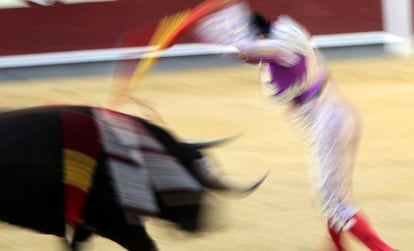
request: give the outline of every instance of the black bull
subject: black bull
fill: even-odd
[[[62,150],[65,146],[64,126],[69,123],[74,132],[71,139],[76,138],[76,130],[85,130],[82,123],[64,122],[62,113],[67,112],[92,118],[96,116],[96,111],[103,112],[108,110],[83,106],[44,106],[4,112],[0,114],[0,220],[44,233],[64,237],[68,235],[68,220],[65,214],[65,205],[72,203],[65,192],[64,175],[64,155]],[[114,241],[126,249],[134,251],[144,251],[157,250],[156,245],[147,233],[144,225],[138,221],[140,213],[148,215],[142,208],[128,208],[120,202],[120,196],[114,184],[116,180],[110,170],[109,160],[111,156],[104,148],[100,139],[98,151],[90,188],[87,192],[85,205],[81,207],[80,220],[73,227],[74,233],[69,241],[66,237],[67,245],[71,250],[78,250],[78,243],[88,239],[93,233]],[[150,137],[161,145],[165,152],[161,154],[174,159],[201,187],[191,191],[151,189],[158,211],[150,215],[175,223],[180,229],[192,232],[200,230],[204,227],[200,222],[200,216],[203,209],[203,196],[207,190],[235,191],[243,193],[251,192],[260,185],[264,178],[246,188],[238,188],[230,186],[215,176],[206,163],[201,151],[207,145],[181,142],[166,130],[143,119],[122,114],[123,117],[145,129]],[[178,194],[193,198],[185,203],[174,203]],[[162,199],[169,195],[170,204]],[[77,139],[83,144],[88,137],[84,138]],[[136,222],[130,220],[132,212]],[[147,149],[140,149],[145,156]]]

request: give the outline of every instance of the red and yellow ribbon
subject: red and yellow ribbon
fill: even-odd
[[[124,79],[116,83],[124,86],[116,86],[117,93],[111,93],[111,95],[117,95],[113,101],[123,96],[128,92],[137,87],[142,76],[150,70],[152,66],[156,63],[160,56],[162,51],[172,46],[179,37],[200,19],[224,7],[241,1],[239,0],[207,0],[195,7],[195,8],[179,12],[161,19],[150,40],[148,46],[150,50],[146,53],[144,55],[137,65],[130,79],[126,81]]]

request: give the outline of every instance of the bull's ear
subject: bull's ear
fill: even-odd
[[[235,135],[223,138],[216,139],[207,141],[189,142],[180,142],[185,146],[195,149],[200,150],[215,146],[226,143],[229,141],[233,140],[241,135],[243,133],[240,133]]]

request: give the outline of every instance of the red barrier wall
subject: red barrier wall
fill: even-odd
[[[64,4],[60,3],[50,6],[40,6],[33,4],[27,8],[0,9],[1,34],[0,45],[0,56],[11,55],[78,50],[113,48],[120,47],[123,34],[129,31],[128,46],[145,46],[159,19],[165,16],[191,7],[201,2],[200,0],[119,0],[114,2],[105,2],[74,4]],[[308,0],[304,1],[294,0],[251,0],[251,5],[254,10],[263,12],[267,17],[274,18],[280,14],[289,14],[307,27],[314,34],[327,34],[372,31],[382,31],[381,0],[364,0],[364,5],[357,0]],[[191,35],[187,33],[179,42],[184,43],[193,41]]]

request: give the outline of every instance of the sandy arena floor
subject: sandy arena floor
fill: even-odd
[[[148,220],[149,230],[157,241],[162,251],[214,250],[219,251],[330,251],[325,224],[316,211],[312,201],[304,148],[300,139],[285,120],[283,110],[264,99],[258,86],[256,69],[251,66],[230,66],[222,69],[215,68],[183,70],[146,75],[135,94],[157,109],[165,121],[165,125],[184,139],[209,139],[245,132],[237,140],[212,150],[216,160],[229,178],[242,182],[251,180],[270,169],[271,173],[261,188],[249,197],[241,199],[214,198],[223,204],[216,216],[216,223],[211,231],[195,236],[190,236],[176,231],[155,220]],[[414,58],[376,58],[370,59],[331,61],[332,74],[341,89],[360,111],[364,122],[364,131],[354,179],[354,196],[382,237],[402,251],[413,250],[414,224],[414,114]],[[53,102],[68,103],[104,104],[111,79],[107,76],[90,76],[92,77],[26,80],[0,83],[0,107],[10,108],[37,105]],[[47,251],[57,250],[58,241],[52,237],[38,234],[5,225],[0,225],[0,251]],[[101,251],[114,251],[123,249],[111,242],[96,236],[88,246],[88,250]],[[120,107],[122,111],[134,114],[140,114],[138,107],[132,103]],[[348,238],[350,251],[366,250],[355,241]]]

